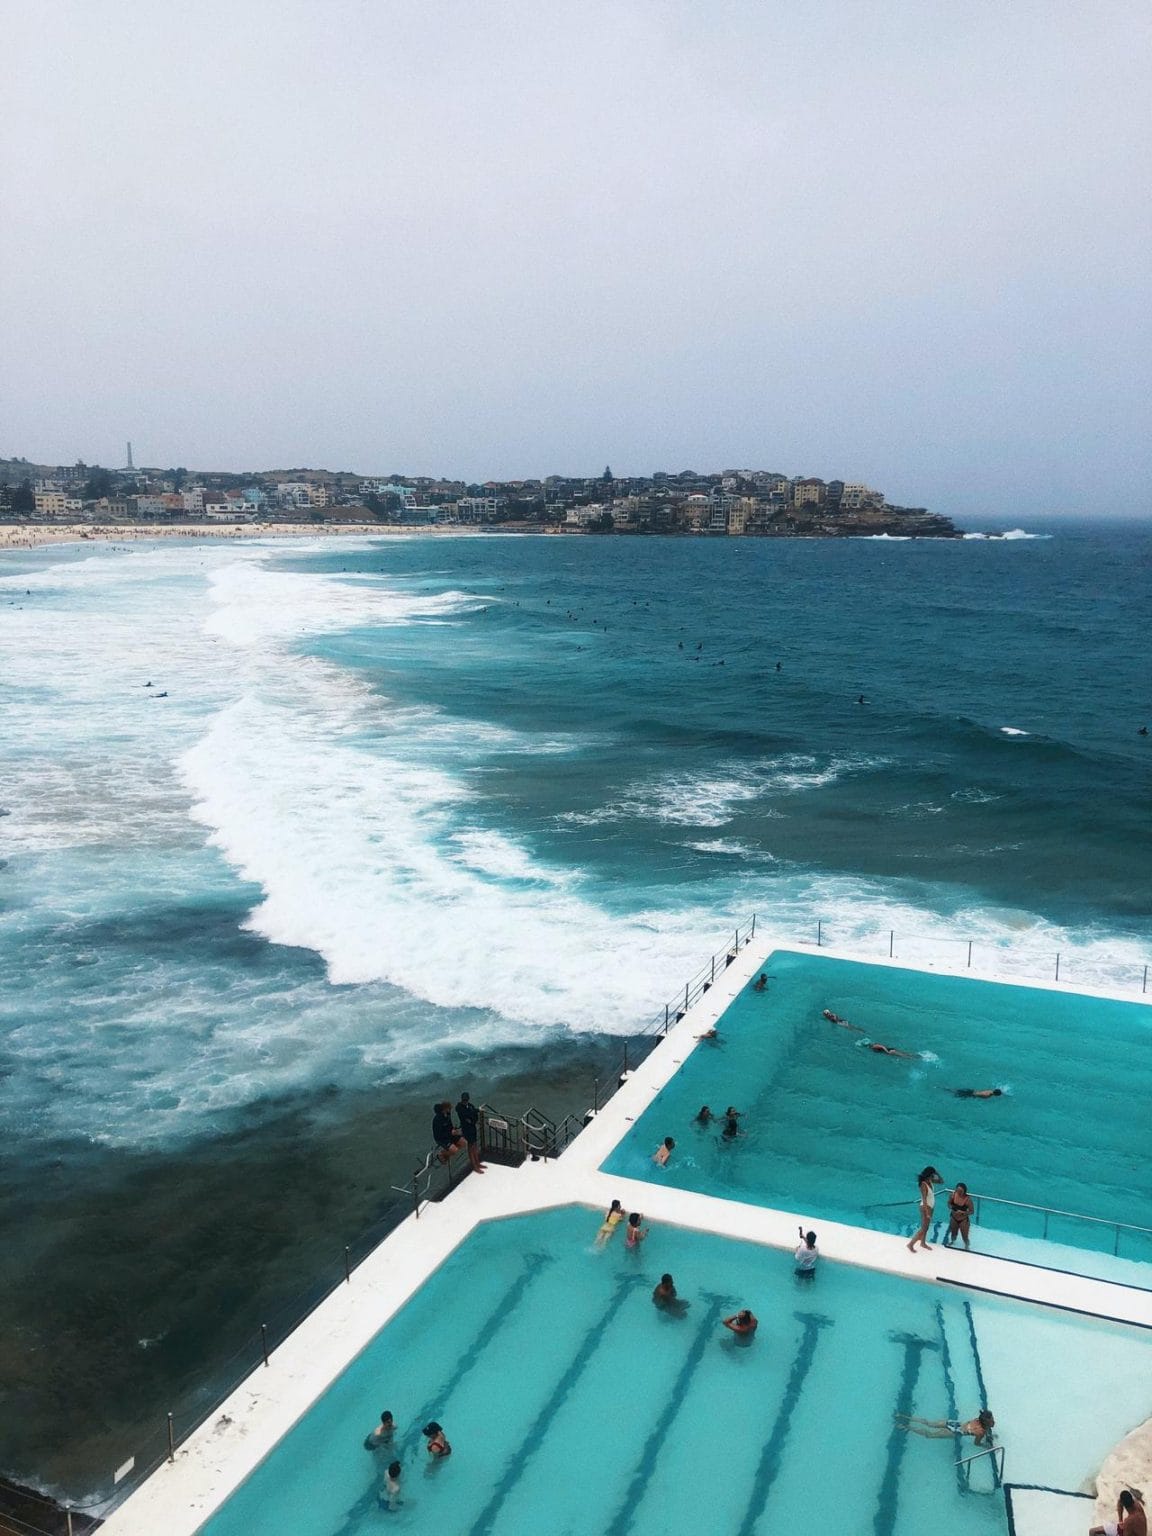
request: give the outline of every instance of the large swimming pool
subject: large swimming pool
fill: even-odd
[[[202,1531],[203,1536],[360,1536],[386,1529],[470,1536],[546,1530],[549,1536],[768,1536],[769,1532],[825,1528],[887,1536],[976,1536],[1004,1532],[1004,1502],[989,1458],[959,1467],[972,1441],[915,1438],[897,1426],[896,1413],[966,1418],[988,1402],[996,1416],[1008,1480],[1073,1488],[1093,1473],[1111,1445],[1146,1413],[1152,1337],[1142,1332],[853,1268],[824,1266],[813,1280],[798,1280],[786,1254],[682,1229],[653,1229],[638,1255],[626,1252],[619,1232],[602,1250],[593,1245],[601,1213],[567,1208],[481,1227],[380,1334]],[[404,1503],[394,1511],[380,1510],[377,1494],[384,1461],[361,1446],[385,1407],[395,1414]],[[650,1294],[662,1271],[670,1271],[687,1306],[681,1317],[657,1311]],[[419,1427],[435,1417],[454,1446],[449,1460],[429,1466]],[[743,1304],[759,1315],[759,1332],[747,1347],[724,1330],[721,1320]],[[1056,1363],[1075,1390],[1037,1397],[1046,1362]]]
[[[605,1170],[820,1217],[898,1230],[913,1223],[917,1173],[934,1164],[947,1180],[1008,1200],[1152,1228],[1152,1141],[1142,1107],[1152,1092],[1152,1007],[780,951],[766,960],[767,991],[744,990],[719,1021],[719,1044],[701,1043],[605,1163]],[[1011,1252],[1007,1233],[1142,1260],[1152,1259],[1150,1239],[1102,1225],[984,1202],[973,1246]],[[703,1129],[693,1119],[703,1104],[721,1112],[731,1103],[743,1112],[740,1138],[726,1143],[719,1122]],[[668,1168],[656,1171],[650,1155],[667,1134],[678,1144]],[[859,1043],[866,1038],[916,1054],[912,1061],[874,1053]],[[954,1096],[953,1090],[997,1087],[1003,1095],[986,1100]],[[865,1035],[826,1022],[824,1008],[863,1028]]]

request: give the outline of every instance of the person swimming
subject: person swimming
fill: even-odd
[[[675,1140],[670,1136],[665,1138],[652,1157],[652,1161],[659,1167],[666,1166],[675,1147]]]
[[[988,1099],[994,1097],[1002,1096],[1004,1090],[997,1088],[979,1090],[968,1088],[949,1090],[953,1095],[959,1098],[971,1098]]]
[[[722,1133],[722,1139],[732,1141],[741,1135],[739,1121],[743,1114],[732,1106],[729,1106],[725,1113],[725,1123]]]
[[[859,1033],[864,1033],[862,1027],[853,1024],[829,1009],[824,1009],[822,1015],[825,1019],[835,1025],[849,1029]]]
[[[977,1446],[991,1441],[995,1420],[993,1414],[985,1407],[974,1418],[967,1421],[950,1420],[931,1420],[901,1413],[893,1415],[897,1423],[904,1430],[929,1438],[943,1438],[954,1435],[971,1436]]]
[[[721,1044],[718,1031],[714,1026],[708,1030],[694,1037],[698,1041],[705,1041],[710,1043]]]
[[[635,1212],[629,1215],[626,1236],[626,1249],[637,1253],[642,1243],[648,1235],[648,1229],[642,1226],[642,1217],[640,1213]]]
[[[754,992],[762,992],[766,990],[768,978],[766,974],[762,973],[753,985]]]
[[[866,1049],[873,1053],[894,1057],[905,1060],[914,1060],[919,1059],[915,1053],[910,1053],[872,1040],[865,1036],[855,1043],[860,1048]]]
[[[706,1126],[714,1120],[715,1116],[708,1105],[703,1105],[697,1114],[694,1118],[696,1123],[702,1126]]]

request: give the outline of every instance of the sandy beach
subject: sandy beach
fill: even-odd
[[[471,533],[477,530],[457,526],[441,527],[434,525],[394,525],[375,523],[264,523],[135,524],[119,525],[88,524],[32,525],[0,525],[0,549],[29,548],[50,544],[89,541],[116,542],[195,539],[290,537],[316,538],[344,536]]]

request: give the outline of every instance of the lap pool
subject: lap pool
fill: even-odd
[[[917,1172],[926,1164],[988,1196],[1102,1219],[1102,1225],[984,1201],[972,1245],[1106,1275],[1113,1252],[1128,1260],[1152,1260],[1152,1237],[1105,1224],[1114,1221],[1152,1228],[1152,1148],[1142,1108],[1152,1090],[1152,1007],[1130,1003],[780,951],[766,959],[767,991],[743,990],[719,1021],[719,1044],[701,1042],[604,1164],[605,1171],[839,1221],[898,1230],[913,1223]],[[741,1137],[725,1143],[718,1123],[704,1130],[693,1119],[704,1103],[720,1113],[731,1103],[743,1112]],[[918,1054],[910,1061],[874,1054],[857,1043],[865,1037]],[[650,1154],[667,1134],[678,1144],[668,1168],[655,1170]],[[1001,1087],[1003,1096],[987,1100],[955,1097],[952,1089]],[[863,1028],[864,1036],[825,1021],[824,1008]],[[1066,1245],[1050,1258],[1037,1243],[1019,1244],[1013,1237]]]
[[[989,1458],[961,1468],[972,1441],[915,1438],[896,1426],[896,1413],[965,1419],[987,1402],[995,1413],[1009,1481],[1077,1488],[1125,1431],[1146,1415],[1152,1335],[1136,1330],[859,1269],[827,1265],[809,1282],[793,1276],[790,1255],[681,1228],[654,1228],[638,1254],[625,1252],[621,1233],[599,1251],[593,1243],[601,1213],[569,1207],[481,1226],[437,1272],[204,1527],[201,1536],[361,1536],[386,1530],[486,1536],[544,1528],[553,1536],[695,1536],[703,1530],[746,1536],[817,1526],[892,1536],[974,1536],[1005,1531],[1004,1501]],[[403,1503],[394,1512],[380,1509],[376,1492],[384,1465],[361,1444],[385,1407],[396,1416],[395,1454],[402,1462]],[[748,1347],[725,1332],[720,1320],[743,1304],[759,1314],[760,1330]],[[454,1453],[431,1467],[418,1431],[432,1417],[444,1426]],[[650,1291],[665,1270],[688,1305],[682,1317],[658,1312]],[[1074,1391],[1042,1393],[1040,1378],[1055,1363]]]

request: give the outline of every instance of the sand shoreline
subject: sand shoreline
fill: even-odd
[[[345,536],[387,536],[421,534],[457,535],[474,533],[478,530],[457,526],[416,525],[308,523],[268,523],[172,524],[134,524],[0,525],[0,549],[29,549],[51,544],[85,542],[116,542],[191,539],[197,538],[218,539],[285,537],[317,538]]]

